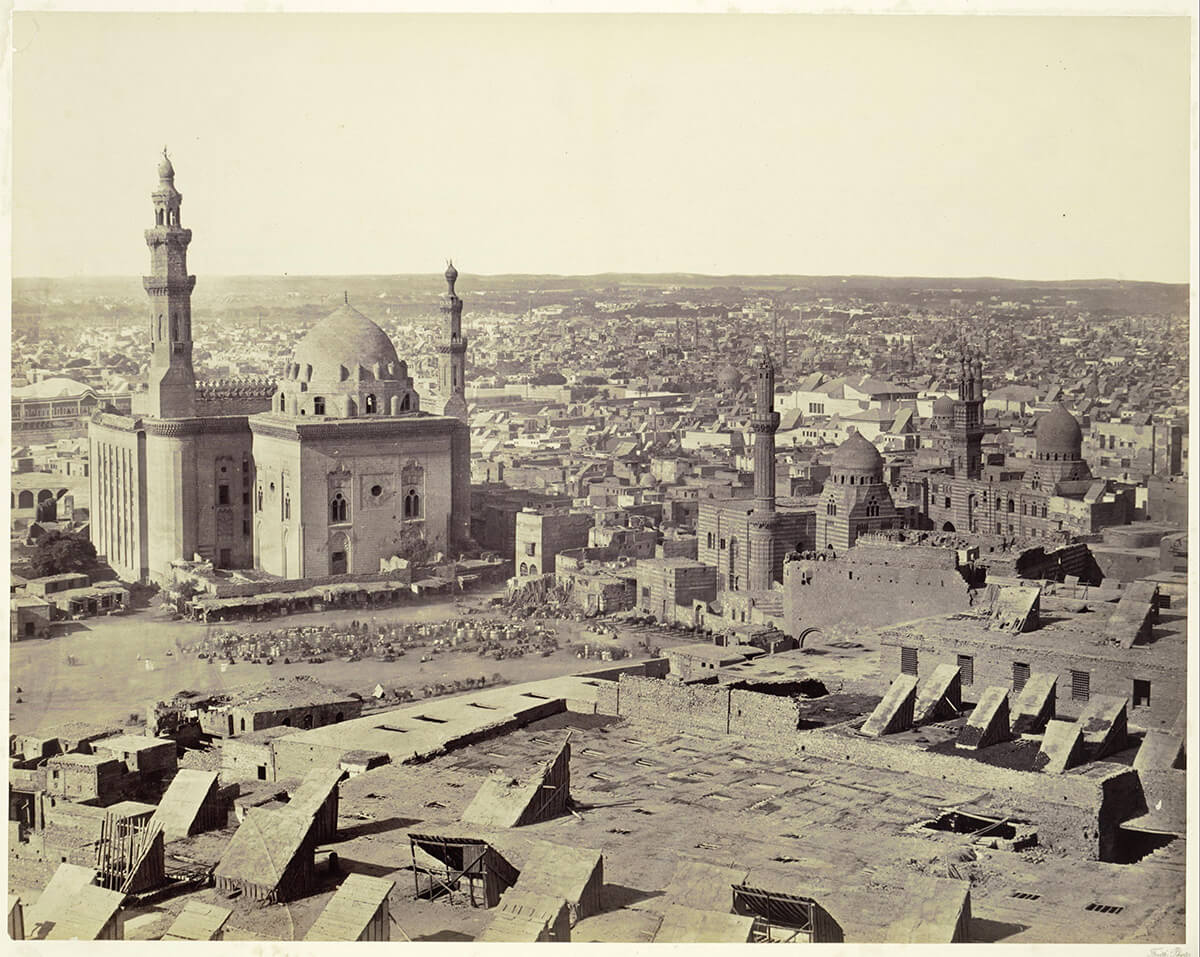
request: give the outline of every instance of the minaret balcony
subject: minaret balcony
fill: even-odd
[[[162,225],[149,228],[144,231],[146,243],[151,247],[171,243],[184,246],[189,245],[192,238],[192,230],[174,226]]]

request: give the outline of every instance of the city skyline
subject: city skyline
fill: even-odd
[[[1182,18],[772,17],[769,31],[764,17],[624,17],[37,14],[14,17],[13,274],[18,277],[137,275],[146,267],[138,238],[149,222],[155,162],[166,140],[187,202],[184,225],[195,230],[191,267],[200,275],[420,275],[451,254],[478,275],[536,274],[830,275],[1187,282],[1189,270],[1189,22]],[[149,81],[133,47],[171,50],[172,83]],[[47,222],[71,222],[71,230],[45,230]]]

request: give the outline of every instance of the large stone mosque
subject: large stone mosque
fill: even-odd
[[[153,199],[154,225],[144,234],[151,253],[151,275],[147,276],[149,364],[147,391],[137,397],[131,415],[99,413],[89,425],[92,509],[91,536],[96,548],[125,581],[169,580],[173,561],[201,559],[223,569],[254,569],[288,579],[370,573],[419,537],[433,548],[452,553],[468,544],[470,512],[470,442],[464,380],[466,341],[461,328],[462,301],[454,291],[458,273],[451,264],[446,271],[445,341],[438,347],[440,415],[424,410],[405,363],[384,330],[347,301],[303,336],[278,383],[197,383],[192,361],[191,294],[196,277],[188,275],[186,257],[192,230],[183,228],[174,168],[164,149]]]

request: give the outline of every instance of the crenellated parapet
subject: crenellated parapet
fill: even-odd
[[[277,384],[274,379],[264,376],[248,376],[244,377],[224,377],[199,381],[196,386],[197,397],[201,400],[207,400],[227,398],[258,397],[269,399],[275,392]]]

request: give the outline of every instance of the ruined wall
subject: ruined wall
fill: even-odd
[[[729,732],[755,738],[772,738],[787,742],[794,742],[799,722],[799,709],[795,700],[790,697],[771,695],[734,688],[729,689]]]
[[[819,561],[795,560],[787,562],[783,569],[784,630],[795,639],[810,628],[819,628],[827,633],[880,627],[930,615],[954,613],[970,608],[968,583],[954,567],[943,567],[940,550],[931,550],[929,567],[855,562],[850,560]]]
[[[619,680],[618,713],[622,716],[670,725],[681,728],[701,728],[725,734],[729,728],[729,691],[725,686],[687,685],[676,682],[622,675]]]
[[[667,724],[682,729],[698,727],[724,734],[729,733],[765,740],[775,740],[790,746],[794,741],[799,721],[799,709],[791,697],[770,695],[722,685],[685,684],[622,674],[617,684],[598,687],[596,711],[602,713]]]
[[[880,645],[880,677],[889,682],[900,673],[901,645],[917,649],[918,677],[928,676],[938,664],[958,665],[958,654],[973,658],[974,681],[962,686],[963,700],[974,704],[982,690],[990,685],[1012,686],[1014,661],[1030,665],[1030,671],[1056,674],[1056,714],[1062,718],[1078,718],[1088,702],[1072,699],[1071,670],[1088,672],[1091,696],[1110,695],[1129,699],[1129,724],[1146,729],[1169,728],[1186,702],[1186,678],[1181,669],[1170,666],[1153,654],[1154,644],[1125,650],[1102,645],[1104,656],[1048,645],[1037,648],[1015,643],[1012,636],[1001,632],[986,641],[966,637],[958,638],[908,634],[884,634]],[[1133,707],[1133,679],[1151,682],[1150,706]]]

